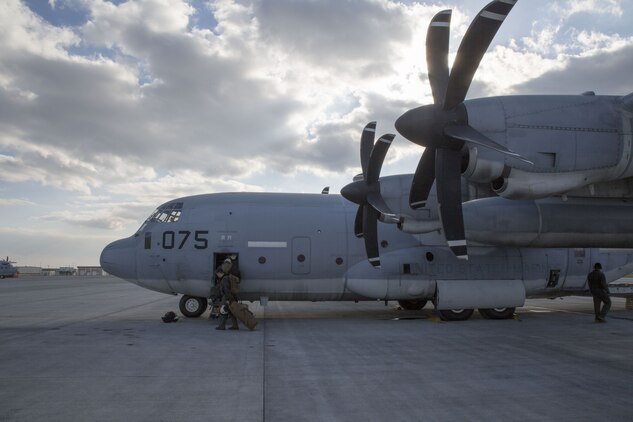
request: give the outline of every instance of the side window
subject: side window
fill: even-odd
[[[144,249],[151,249],[151,232],[146,232],[145,235]]]

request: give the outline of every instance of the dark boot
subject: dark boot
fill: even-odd
[[[226,328],[226,322],[227,318],[226,315],[220,315],[219,319],[220,323],[219,324],[216,328],[216,330],[225,330]]]

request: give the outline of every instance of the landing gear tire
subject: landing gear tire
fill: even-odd
[[[464,321],[468,319],[473,315],[474,309],[455,309],[451,310],[438,310],[440,318],[444,321]]]
[[[421,299],[419,300],[399,300],[398,303],[402,309],[407,310],[421,310],[427,304],[427,300],[425,299]]]
[[[478,310],[481,315],[486,318],[496,320],[508,319],[512,318],[515,312],[516,307],[511,307],[509,308],[500,308],[480,309]]]
[[[196,318],[202,315],[205,311],[207,307],[208,303],[206,298],[187,296],[189,295],[183,295],[179,303],[179,308],[182,314],[187,317],[192,318]]]

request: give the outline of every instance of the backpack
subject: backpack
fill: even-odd
[[[236,276],[232,275],[228,275],[230,282],[230,290],[233,295],[238,294],[240,291],[240,278]]]
[[[211,289],[209,297],[212,301],[216,300],[220,300],[222,296],[221,289],[221,285],[222,284],[218,283],[216,285],[215,283]]]

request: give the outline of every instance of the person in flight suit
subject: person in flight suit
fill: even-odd
[[[222,297],[221,302],[221,309],[219,319],[219,325],[215,328],[218,330],[225,330],[226,321],[230,317],[232,321],[232,326],[228,329],[235,330],[239,330],[237,319],[231,312],[229,308],[230,303],[237,301],[236,296],[231,291],[231,284],[230,277],[233,264],[230,258],[227,258],[219,268],[220,271],[216,271],[216,275],[222,277],[220,281],[220,290]]]
[[[595,322],[606,322],[605,318],[611,306],[610,293],[605,276],[601,270],[602,268],[601,264],[598,262],[594,264],[594,270],[588,274],[587,278],[590,291],[593,297],[595,318]],[[600,307],[601,303],[604,303],[601,310]]]

